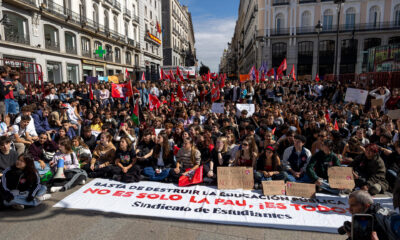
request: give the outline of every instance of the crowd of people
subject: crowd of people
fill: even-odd
[[[240,166],[253,167],[255,187],[259,189],[262,181],[279,180],[316,184],[319,191],[335,194],[347,194],[354,190],[363,190],[372,195],[393,191],[400,169],[400,142],[399,137],[400,119],[391,119],[387,114],[388,110],[400,109],[400,90],[383,87],[365,90],[370,91],[369,97],[364,105],[344,101],[347,87],[362,88],[360,83],[317,82],[307,80],[269,79],[265,82],[226,80],[222,87],[218,79],[208,82],[200,80],[189,80],[177,83],[161,80],[157,82],[133,81],[134,96],[127,98],[112,98],[110,82],[98,82],[90,85],[83,81],[79,84],[69,83],[45,83],[43,88],[22,83],[20,73],[6,66],[0,68],[0,173],[2,177],[0,189],[1,203],[19,209],[29,206],[36,206],[51,196],[47,192],[65,191],[79,184],[85,184],[88,178],[106,178],[128,183],[144,180],[176,183],[181,176],[189,176],[200,167],[204,169],[203,184],[216,184],[219,166],[233,167]],[[354,169],[355,189],[332,189],[329,185],[327,169],[331,166],[350,166]],[[224,113],[212,113],[212,101],[224,103]],[[255,113],[237,110],[237,103],[254,105]],[[150,112],[150,95],[158,98],[161,104]],[[212,86],[217,84],[221,86],[219,100],[212,96]],[[53,177],[61,165],[64,169],[65,179],[60,179]],[[136,103],[140,106],[139,120],[132,118]],[[383,99],[381,106],[371,105],[370,99]],[[177,94],[182,89],[183,95]]]

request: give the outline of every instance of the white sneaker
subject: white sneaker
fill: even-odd
[[[23,210],[24,209],[24,205],[16,204],[18,205],[12,205],[12,208],[18,210]]]
[[[61,186],[57,187],[51,187],[50,190],[51,193],[59,192],[63,187]]]
[[[82,180],[77,184],[81,185],[85,185],[86,184],[86,180],[84,179]]]
[[[51,194],[44,194],[44,195],[36,197],[36,199],[40,201],[44,201],[50,199],[51,198]]]

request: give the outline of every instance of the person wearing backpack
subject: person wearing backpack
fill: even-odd
[[[52,193],[60,191],[65,191],[79,184],[82,185],[86,183],[87,173],[83,170],[79,168],[79,162],[75,154],[72,149],[72,142],[68,139],[62,139],[59,144],[59,151],[53,158],[50,162],[50,166],[53,173],[57,172],[58,163],[63,160],[64,164],[64,171],[65,179],[55,179],[53,178],[50,182],[51,187],[50,190]]]

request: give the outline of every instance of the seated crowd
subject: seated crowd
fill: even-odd
[[[43,92],[37,88],[19,83],[19,73],[0,66],[0,111],[1,115],[0,132],[0,173],[1,177],[0,196],[2,204],[19,208],[37,205],[50,197],[47,192],[65,191],[79,184],[85,184],[88,178],[105,178],[128,183],[145,180],[177,183],[181,176],[188,175],[202,166],[205,184],[216,184],[218,166],[232,167],[239,166],[253,167],[255,188],[260,188],[261,181],[280,180],[316,184],[319,191],[339,194],[340,190],[330,188],[327,173],[330,166],[353,166],[356,189],[366,190],[372,195],[392,191],[400,170],[400,143],[399,138],[400,120],[393,120],[386,114],[388,110],[398,109],[400,96],[396,88],[392,93],[386,88],[380,88],[371,94],[371,98],[384,98],[384,104],[380,106],[362,105],[344,102],[346,87],[360,87],[355,83],[344,85],[333,83],[316,83],[311,81],[273,80],[259,83],[251,82],[227,81],[221,90],[220,102],[225,102],[224,114],[211,112],[211,83],[199,81],[187,81],[179,84],[186,98],[178,97],[178,84],[168,82],[136,83],[134,97],[125,99],[117,99],[110,96],[111,83],[94,83],[91,90],[85,82],[79,84],[65,83],[58,84],[46,83]],[[246,110],[238,112],[236,103],[255,104],[255,113],[250,116]],[[150,93],[160,99],[160,107],[152,111],[148,109]],[[138,124],[132,116],[136,102],[141,106]],[[65,180],[54,177],[60,165],[64,167]],[[89,94],[93,91],[93,101]]]

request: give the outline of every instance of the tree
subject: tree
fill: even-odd
[[[203,75],[208,74],[208,73],[210,70],[208,66],[206,66],[202,63],[201,62],[201,66],[199,70],[199,74],[202,76]]]

